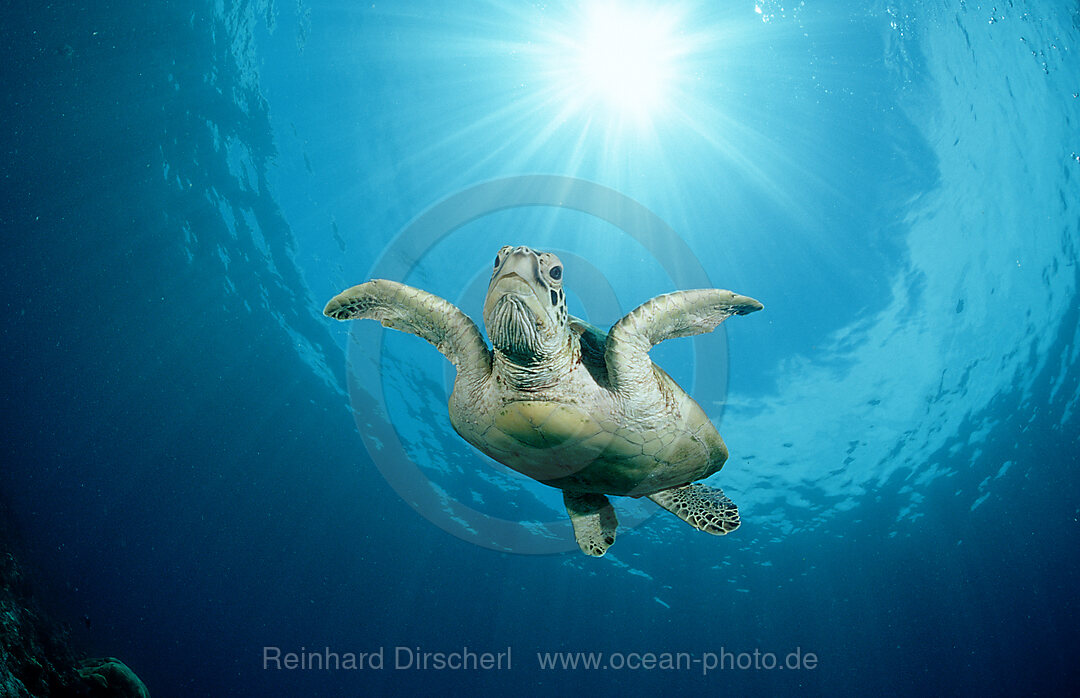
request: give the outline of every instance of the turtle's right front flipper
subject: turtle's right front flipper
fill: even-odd
[[[324,315],[338,320],[371,319],[380,321],[382,325],[418,336],[430,342],[454,364],[459,371],[469,376],[482,377],[490,372],[491,362],[490,351],[475,323],[458,308],[444,299],[419,289],[393,281],[377,279],[350,288],[331,299],[324,309]]]
[[[654,384],[653,367],[648,355],[651,347],[667,339],[692,336],[710,332],[726,319],[734,315],[743,315],[763,309],[763,305],[755,299],[720,289],[700,289],[674,292],[658,296],[642,304],[615,323],[609,331],[605,345],[605,360],[612,389],[622,393],[633,393],[641,399],[642,392]]]

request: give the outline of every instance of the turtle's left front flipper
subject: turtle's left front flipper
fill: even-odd
[[[656,297],[644,303],[615,323],[607,337],[605,355],[609,379],[613,388],[619,391],[640,389],[651,373],[651,364],[647,354],[653,345],[670,338],[691,336],[710,332],[726,319],[734,315],[745,315],[762,309],[763,305],[755,299],[719,289],[700,289],[675,292]]]
[[[382,325],[419,336],[432,344],[452,362],[466,376],[479,378],[490,373],[491,361],[489,349],[473,320],[448,301],[422,290],[393,281],[377,279],[350,288],[331,299],[324,309],[324,315],[338,320],[373,319],[380,321]]]
[[[648,496],[651,500],[699,530],[716,535],[724,535],[737,529],[741,523],[737,506],[721,489],[711,487],[698,483],[694,483],[658,492]]]

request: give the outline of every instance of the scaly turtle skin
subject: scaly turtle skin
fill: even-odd
[[[607,333],[567,314],[562,262],[555,255],[526,248],[505,246],[498,252],[482,315],[494,348],[489,349],[475,323],[452,304],[427,292],[391,281],[377,279],[348,289],[328,302],[323,314],[341,320],[367,318],[426,339],[457,366],[457,375],[449,406],[451,424],[464,439],[490,457],[542,483],[561,489],[579,546],[587,554],[599,556],[613,543],[618,522],[606,495],[647,496],[697,529],[722,536],[740,526],[737,507],[719,489],[696,483],[720,470],[729,455],[721,436],[699,406],[647,355],[651,347],[664,339],[708,333],[728,317],[758,311],[764,306],[754,299],[718,289],[681,291],[655,297],[617,321]]]

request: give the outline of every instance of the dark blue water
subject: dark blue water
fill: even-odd
[[[3,415],[2,494],[18,523],[23,557],[37,572],[36,592],[85,653],[122,657],[157,695],[327,696],[485,689],[641,695],[673,690],[735,694],[1064,694],[1077,687],[1080,466],[1080,266],[1080,7],[1074,2],[742,2],[665,4],[673,60],[665,98],[643,117],[625,118],[565,63],[594,19],[575,3],[104,2],[4,3],[0,32]],[[449,376],[442,356],[416,338],[369,329],[383,344],[380,354],[357,348],[370,338],[320,316],[328,297],[383,270],[454,301],[476,319],[492,256],[508,242],[561,252],[573,310],[604,326],[642,301],[700,279],[762,300],[765,311],[729,321],[713,346],[674,340],[653,355],[700,398],[733,453],[713,482],[739,503],[744,525],[725,539],[702,535],[653,507],[616,503],[626,525],[607,557],[591,560],[572,549],[557,493],[493,466],[454,435],[444,411]],[[753,656],[815,655],[814,669],[619,669],[635,653]],[[264,649],[385,653],[383,670],[265,669]],[[509,670],[394,669],[396,647],[432,652],[512,652]],[[512,189],[478,200],[472,188],[526,175],[566,177],[567,192]],[[541,670],[537,652],[602,652],[606,670]],[[438,205],[468,193],[455,225]],[[371,440],[383,416],[401,446]],[[516,542],[502,553],[491,532],[505,524]],[[382,472],[399,465],[415,496]],[[594,186],[616,197],[569,200]]]

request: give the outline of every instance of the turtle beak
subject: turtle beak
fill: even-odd
[[[540,271],[536,257],[528,248],[516,248],[503,263],[497,274],[493,275],[485,301],[484,316],[488,316],[500,299],[508,295],[514,295],[527,306],[537,322],[544,323],[546,308],[543,302],[548,292],[539,282]]]
[[[536,254],[528,248],[518,247],[513,250],[503,262],[498,274],[492,278],[492,285],[496,284],[502,278],[510,275],[514,275],[529,283],[536,283],[539,279],[540,270]]]

